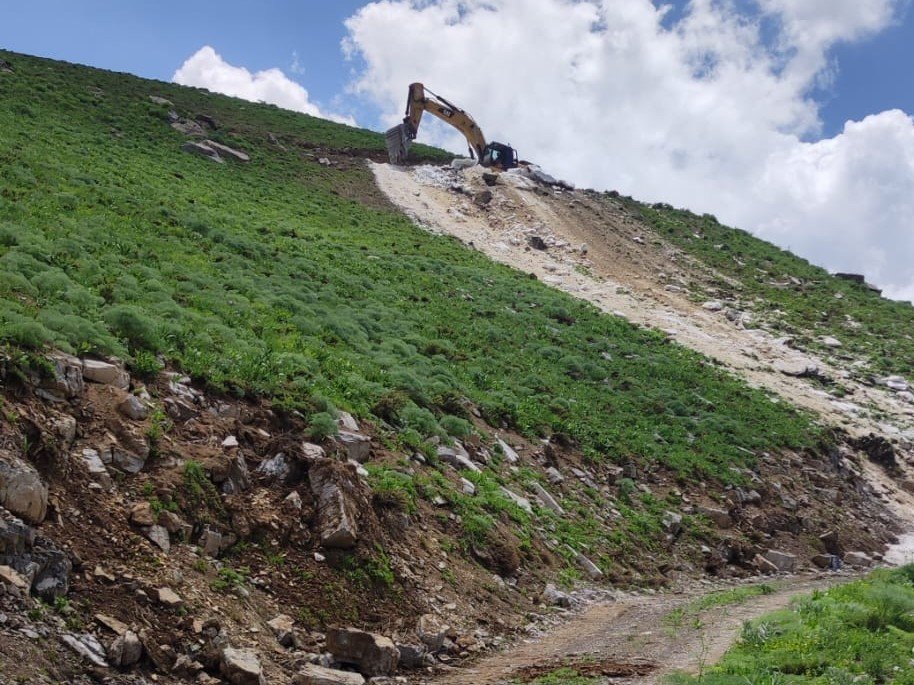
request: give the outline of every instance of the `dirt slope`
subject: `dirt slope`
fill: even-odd
[[[671,245],[619,205],[598,201],[588,192],[546,188],[514,173],[502,174],[491,188],[484,181],[481,167],[459,171],[446,167],[396,167],[385,164],[370,164],[378,185],[394,204],[428,230],[454,236],[500,262],[536,275],[539,279],[638,324],[666,332],[679,343],[705,355],[753,384],[821,417],[827,424],[841,427],[853,435],[875,433],[914,442],[914,407],[882,388],[853,381],[849,361],[841,367],[788,346],[789,341],[755,324],[750,311],[710,310],[688,298],[687,292],[699,290],[717,274]],[[896,485],[905,479],[887,479],[881,469],[870,467],[867,475],[899,515],[909,518],[914,507],[912,496]],[[809,379],[790,375],[814,367],[824,375],[841,381],[846,393],[840,398]],[[478,194],[489,190],[492,199],[484,203]],[[536,238],[543,240],[543,250],[531,247]]]

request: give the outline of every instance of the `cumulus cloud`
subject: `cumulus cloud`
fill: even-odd
[[[813,95],[835,68],[829,51],[838,43],[870,37],[893,22],[899,0],[756,0],[750,13],[725,0],[691,0],[682,16],[670,22],[670,8],[645,0],[380,0],[364,6],[348,20],[344,48],[360,69],[352,89],[382,107],[385,125],[401,118],[407,84],[418,79],[472,112],[490,138],[514,144],[523,156],[578,184],[621,191],[649,201],[662,201],[717,215],[721,220],[746,228],[833,270],[864,272],[895,298],[914,295],[914,234],[908,225],[914,212],[914,122],[904,111],[886,111],[847,123],[838,135],[823,139],[819,105]],[[428,126],[419,138],[462,152],[466,144],[446,126]]]
[[[212,91],[256,102],[266,102],[287,109],[352,125],[356,122],[349,117],[323,111],[310,100],[308,91],[296,82],[289,79],[278,67],[253,73],[245,68],[229,64],[210,46],[204,46],[185,61],[172,77],[174,82],[182,85],[202,87]],[[294,55],[293,67],[298,64],[297,55]]]

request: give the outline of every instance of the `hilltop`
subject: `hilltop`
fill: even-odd
[[[879,558],[901,527],[912,435],[909,377],[914,311],[710,218],[597,191],[574,191],[506,173],[492,180],[476,169],[455,171],[444,151],[416,145],[414,168],[391,169],[380,134],[194,89],[0,51],[0,213],[0,563],[5,621],[0,622],[0,674],[11,682],[148,682],[241,682],[259,668],[270,682],[286,682],[311,661],[335,666],[327,651],[346,661],[334,627],[353,626],[394,640],[373,645],[374,667],[423,677],[531,630],[530,616],[567,611],[594,596],[680,586],[707,575],[722,581]]]

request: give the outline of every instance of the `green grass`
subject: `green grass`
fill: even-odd
[[[690,623],[694,624],[700,621],[700,615],[709,609],[742,604],[755,597],[770,594],[776,589],[773,585],[766,583],[755,585],[749,585],[711,592],[694,599],[670,612],[664,619],[664,623],[671,628],[677,628]]]
[[[914,308],[910,303],[887,300],[863,286],[835,278],[825,270],[744,231],[722,225],[711,215],[700,215],[663,205],[645,205],[623,197],[623,205],[656,229],[660,236],[698,258],[718,273],[713,282],[721,291],[735,295],[775,330],[793,337],[798,345],[824,354],[835,354],[820,343],[820,336],[834,336],[844,344],[838,353],[869,361],[872,373],[911,375],[914,356]],[[728,278],[738,280],[739,288],[727,282]],[[800,284],[790,281],[791,277],[799,279]],[[856,327],[847,325],[849,321],[856,322]]]
[[[672,681],[683,685],[694,685],[699,682],[709,685],[744,685],[748,683],[844,684],[861,683],[868,685],[877,683],[912,684],[914,678],[914,567],[909,566],[898,569],[877,571],[865,579],[800,599],[789,608],[745,624],[740,640],[719,663],[699,678],[676,676]]]

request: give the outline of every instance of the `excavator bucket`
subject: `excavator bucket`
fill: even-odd
[[[387,130],[386,135],[386,142],[390,163],[396,165],[402,164],[406,161],[411,140],[404,124],[400,124]]]

